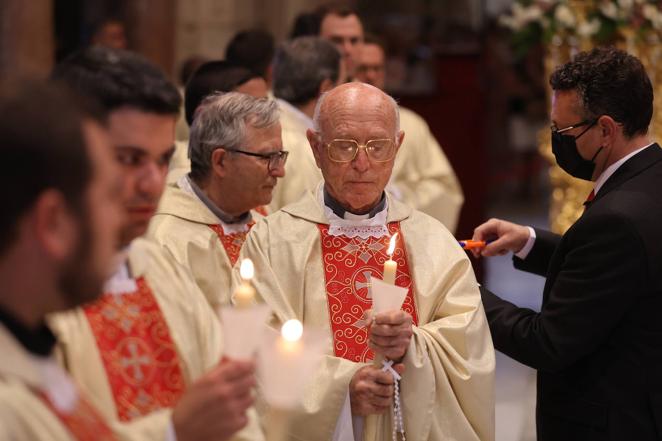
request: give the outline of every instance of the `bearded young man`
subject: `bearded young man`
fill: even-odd
[[[2,356],[0,367],[0,438],[14,440],[114,440],[108,424],[56,362],[53,353],[55,338],[45,322],[46,314],[74,307],[93,300],[100,294],[104,280],[111,273],[121,219],[121,188],[117,169],[112,160],[109,140],[99,114],[78,105],[78,99],[51,84],[31,82],[0,85],[0,111],[3,116],[0,126],[0,150],[6,161],[0,177],[0,202],[3,208],[0,227],[0,349]]]

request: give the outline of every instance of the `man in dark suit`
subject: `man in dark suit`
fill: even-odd
[[[513,252],[515,268],[546,276],[541,312],[518,307],[483,289],[483,300],[495,346],[498,350],[538,371],[537,432],[540,441],[662,440],[662,194],[662,149],[650,142],[647,133],[653,110],[653,89],[640,60],[615,48],[599,48],[579,55],[552,73],[552,146],[559,166],[576,177],[596,182],[580,219],[562,236],[496,219],[491,220],[475,229],[474,240],[495,240],[475,255],[491,256]]]

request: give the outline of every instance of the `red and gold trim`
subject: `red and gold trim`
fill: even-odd
[[[373,359],[374,354],[368,347],[368,338],[367,329],[364,325],[364,312],[372,308],[370,277],[383,278],[383,264],[390,257],[386,254],[388,247],[389,237],[363,239],[359,237],[333,236],[328,233],[329,225],[319,224],[329,314],[334,344],[335,355],[355,362],[366,362]],[[415,299],[413,294],[414,288],[399,222],[388,223],[389,234],[399,233],[400,237],[397,243],[393,256],[398,265],[395,284],[409,289],[401,309],[412,316],[414,324],[418,323]]]
[[[234,266],[239,257],[241,249],[246,239],[246,237],[251,228],[256,224],[253,220],[247,224],[247,230],[248,231],[228,234],[225,233],[221,225],[208,225],[218,236],[223,246],[232,265]]]
[[[98,346],[114,398],[120,421],[128,421],[161,408],[173,407],[185,390],[185,383],[178,354],[167,324],[153,293],[144,278],[136,279],[137,288],[135,292],[119,294],[105,294],[96,302],[84,308],[88,320]]]
[[[82,441],[115,441],[116,438],[108,426],[100,415],[93,406],[82,397],[79,396],[74,409],[70,412],[65,412],[57,408],[44,393],[39,393],[40,398],[49,409],[62,423],[67,429],[75,440]]]

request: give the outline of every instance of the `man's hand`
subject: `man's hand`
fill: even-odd
[[[411,316],[407,313],[401,310],[389,311],[375,315],[369,329],[369,347],[375,352],[384,356],[389,359],[397,361],[401,360],[405,355],[413,334],[412,325],[413,321]]]
[[[255,368],[253,362],[226,360],[191,385],[173,410],[172,421],[178,441],[218,440],[222,441],[230,439],[236,432],[245,427],[248,421],[246,413],[248,408],[253,404],[252,389],[256,383],[254,373]]]
[[[394,392],[394,379],[390,372],[383,372],[380,368],[373,366],[365,366],[357,371],[354,375],[349,385],[350,399],[352,414],[358,416],[366,416],[372,414],[380,414],[390,409]],[[405,367],[401,364],[395,364],[394,369],[401,375]]]
[[[529,230],[527,227],[502,220],[493,218],[474,229],[473,240],[494,240],[481,250],[479,249],[472,250],[474,257],[484,256],[489,257],[499,255],[503,255],[509,252],[517,253],[525,246],[529,238]]]

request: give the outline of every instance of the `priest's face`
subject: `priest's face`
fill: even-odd
[[[377,44],[365,42],[360,52],[360,61],[356,73],[356,79],[379,88],[383,90],[385,85],[385,55],[383,49]]]
[[[236,214],[245,212],[260,206],[268,205],[271,201],[278,178],[285,176],[284,164],[275,160],[270,160],[266,157],[253,156],[248,154],[228,152],[224,157],[223,177],[233,190],[231,194],[223,195],[228,207],[235,207]],[[267,155],[282,151],[283,147],[280,123],[264,128],[256,128],[247,123],[246,128],[246,136],[244,144],[238,149],[243,151],[260,155]]]
[[[149,222],[156,210],[161,195],[164,189],[169,162],[174,152],[174,136],[176,116],[150,113],[127,107],[112,112],[109,118],[109,130],[116,160],[119,165],[124,179],[125,199],[124,204],[126,219],[122,232],[121,245],[126,246],[134,239],[145,233]]]
[[[362,24],[358,16],[351,14],[344,17],[332,13],[326,15],[323,19],[320,25],[320,37],[327,39],[334,44],[342,55],[344,64],[348,75],[353,76],[357,65],[363,43],[364,36]]]
[[[378,89],[361,83],[348,83],[330,91],[321,106],[319,119],[320,133],[308,130],[308,137],[318,166],[323,174],[326,191],[347,210],[356,214],[362,214],[368,212],[378,204],[391,175],[396,154],[403,140],[403,132],[396,132],[396,123],[393,105],[385,94]],[[369,146],[379,146],[381,153]],[[351,159],[351,148],[357,151]],[[346,149],[349,153],[342,154],[340,149]],[[390,154],[385,152],[385,148],[390,148]]]
[[[82,212],[78,215],[76,239],[71,251],[60,268],[59,286],[62,296],[64,308],[71,308],[95,299],[101,292],[104,281],[114,272],[113,264],[118,245],[121,227],[123,223],[123,211],[122,207],[123,185],[120,174],[111,153],[110,141],[106,131],[95,123],[87,122],[84,126],[84,132],[92,167],[92,178],[86,193]]]

